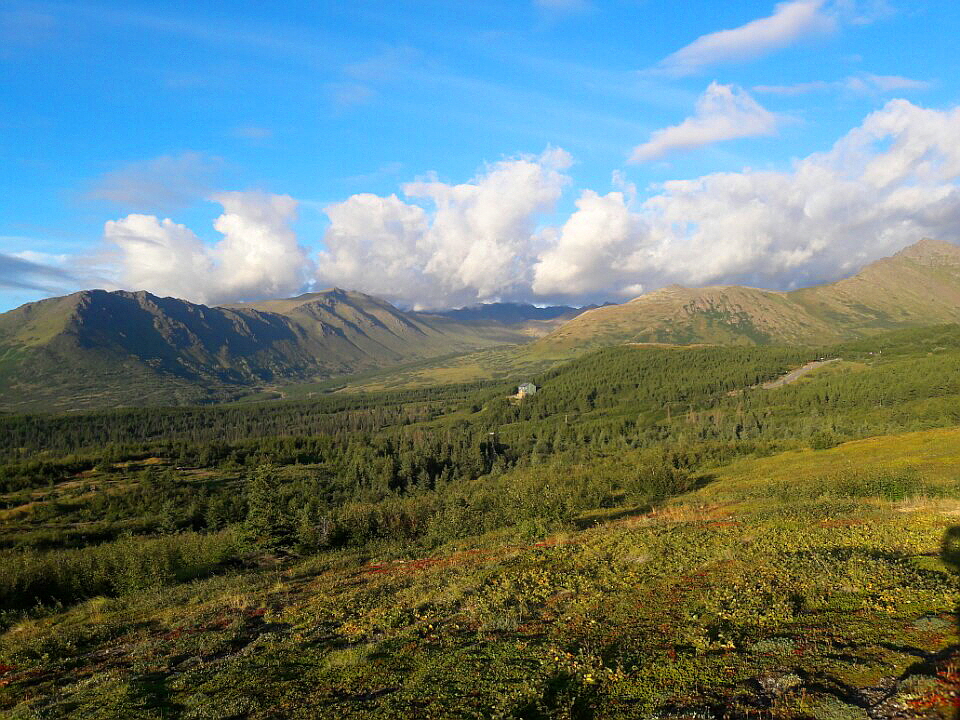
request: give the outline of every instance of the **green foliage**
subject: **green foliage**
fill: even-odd
[[[922,494],[929,496],[941,494],[931,487],[914,471],[902,471],[886,470],[877,472],[852,472],[844,473],[841,478],[829,485],[839,495],[853,498],[874,497],[891,502],[901,501]]]
[[[835,446],[841,442],[841,438],[829,431],[823,430],[819,430],[812,435],[810,441],[810,447],[815,450],[819,450],[828,449]]]
[[[210,706],[248,715],[543,717],[695,714],[711,707],[755,708],[756,687],[780,688],[766,698],[782,717],[799,717],[823,699],[813,673],[849,687],[874,687],[952,641],[956,553],[939,547],[960,494],[954,466],[960,436],[946,430],[851,443],[853,439],[960,423],[960,331],[938,327],[830,349],[613,347],[529,378],[543,389],[520,403],[508,399],[513,382],[259,404],[0,418],[0,605],[5,609],[0,661],[43,671],[84,666],[56,694],[43,679],[0,685],[0,709],[65,715],[128,714],[147,707],[198,715]],[[776,390],[759,386],[815,357],[844,357]],[[130,657],[108,674],[93,663],[112,642]]]
[[[0,551],[0,607],[8,609],[29,608],[42,603],[70,603],[99,595],[117,595],[165,586],[208,575],[220,569],[236,552],[234,536],[230,530],[212,534],[185,533],[174,536],[152,539],[127,537],[113,542],[81,549],[44,551]]]
[[[257,551],[287,549],[294,543],[294,523],[284,502],[282,486],[279,481],[276,469],[270,465],[261,465],[255,471],[246,488],[247,504],[247,513],[242,529],[242,539],[249,548]]]
[[[2,657],[18,669],[0,702],[2,711],[70,717],[152,708],[157,715],[205,716],[215,707],[220,714],[332,718],[400,717],[722,717],[735,711],[747,717],[760,701],[769,704],[780,718],[805,718],[813,708],[848,711],[835,697],[872,697],[858,692],[886,681],[885,694],[901,705],[921,691],[947,693],[946,666],[923,664],[918,658],[948,656],[957,636],[952,617],[957,584],[949,568],[935,564],[946,524],[933,513],[904,513],[886,502],[825,499],[806,505],[802,519],[788,520],[756,502],[767,481],[762,476],[731,491],[721,512],[711,501],[708,486],[639,521],[614,522],[533,542],[502,534],[475,539],[465,547],[448,546],[414,561],[366,558],[332,550],[281,570],[257,571],[81,604],[15,627],[0,637]],[[811,485],[828,494],[841,484],[858,485],[856,473],[825,474],[832,461],[821,453],[805,453]],[[47,677],[36,671],[48,667],[66,668]]]
[[[664,457],[664,453],[655,451],[645,453],[633,476],[624,483],[624,489],[628,497],[638,503],[660,502],[693,489],[696,483],[688,470],[677,466],[678,458]]]

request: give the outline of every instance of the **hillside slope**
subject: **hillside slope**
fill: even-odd
[[[766,344],[771,343],[827,343],[900,327],[960,321],[960,247],[945,242],[924,239],[894,255],[871,264],[854,276],[829,284],[786,293],[738,286],[722,286],[693,289],[673,285],[639,297],[625,304],[597,308],[581,314],[537,343],[539,347],[589,347],[629,342]]]
[[[126,404],[195,402],[230,398],[242,388],[348,373],[403,362],[530,339],[526,331],[495,322],[466,324],[445,317],[403,312],[384,301],[359,293],[336,289],[295,298],[224,307],[208,307],[172,298],[160,298],[146,292],[90,290],[25,305],[0,316],[0,409],[10,410]]]
[[[948,242],[924,239],[892,256],[872,263],[854,276],[829,284],[795,291],[789,294],[790,299],[804,308],[811,314],[826,321],[860,333],[867,333],[914,325],[928,325],[960,321],[960,247]]]
[[[845,358],[786,386],[736,393],[810,356],[809,348],[613,346],[536,377],[543,390],[517,405],[496,388],[328,397],[316,402],[89,413],[82,415],[0,418],[0,454],[6,468],[0,500],[0,713],[7,717],[205,717],[213,707],[237,717],[384,718],[639,718],[901,720],[955,718],[960,689],[957,600],[960,559],[960,433],[955,416],[960,397],[960,325],[902,330],[835,348]]]

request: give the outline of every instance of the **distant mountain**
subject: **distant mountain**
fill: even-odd
[[[462,322],[469,323],[485,321],[494,321],[506,324],[519,324],[533,320],[540,321],[562,319],[569,319],[581,313],[584,309],[567,306],[556,306],[540,307],[530,304],[502,302],[496,303],[479,304],[462,308],[437,312],[436,314]]]
[[[960,322],[960,247],[946,242],[924,239],[891,257],[870,264],[854,276],[832,283],[786,293],[738,286],[721,286],[692,289],[674,285],[639,297],[625,304],[599,308],[583,313],[536,343],[536,347],[589,347],[630,342],[755,344],[772,343],[827,343],[905,326]]]
[[[539,307],[531,304],[502,302],[481,304],[451,310],[439,311],[435,314],[466,325],[487,325],[494,323],[510,327],[534,337],[539,337],[545,335],[586,310],[597,306],[578,308],[567,306],[557,306]]]
[[[228,399],[244,388],[333,376],[531,339],[527,328],[515,329],[501,322],[461,322],[439,315],[403,312],[386,302],[361,293],[336,289],[287,299],[212,308],[172,298],[160,298],[146,292],[91,290],[28,304],[0,316],[0,410],[193,402]]]

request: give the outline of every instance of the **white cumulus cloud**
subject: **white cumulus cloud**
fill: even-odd
[[[639,294],[642,287],[629,261],[630,256],[638,249],[637,239],[645,237],[647,230],[642,217],[629,209],[627,196],[622,192],[611,192],[604,196],[586,189],[577,201],[576,210],[560,229],[548,231],[551,242],[539,257],[534,269],[533,293],[543,296],[565,296],[585,298],[621,291],[629,286]]]
[[[632,163],[641,163],[656,159],[674,150],[694,148],[722,141],[740,138],[775,134],[777,127],[777,117],[758,103],[747,93],[740,88],[730,85],[723,85],[713,82],[697,100],[695,113],[679,124],[655,131],[647,142],[635,147],[630,158]]]
[[[789,45],[805,36],[833,31],[836,27],[837,21],[834,15],[826,11],[824,0],[792,0],[777,4],[772,15],[756,19],[736,28],[722,30],[704,35],[663,59],[656,68],[662,72],[676,76],[693,75],[710,66],[754,59]]]
[[[295,217],[297,204],[292,197],[254,192],[231,192],[214,195],[212,199],[222,204],[224,211],[213,225],[223,238],[213,245],[207,245],[190,229],[169,219],[161,220],[152,215],[134,214],[105,224],[104,237],[116,254],[118,284],[125,288],[173,296],[206,303],[224,302],[294,294],[302,289],[312,266],[305,250],[299,245],[291,224]]]
[[[413,203],[398,198],[359,194],[326,208],[331,224],[323,240],[327,249],[319,254],[319,284],[349,287],[405,303],[426,306],[476,302],[527,293],[538,238],[535,231],[539,216],[553,208],[569,180],[563,171],[570,165],[570,156],[556,147],[538,156],[522,156],[491,164],[469,183],[451,184],[429,179],[403,184],[403,194]]]

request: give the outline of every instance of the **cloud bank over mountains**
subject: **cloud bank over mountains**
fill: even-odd
[[[238,192],[212,196],[225,209],[214,225],[222,239],[210,246],[184,225],[154,216],[134,214],[106,223],[105,240],[112,249],[118,285],[210,303],[284,295],[336,285],[375,294],[410,307],[441,307],[502,299],[577,302],[628,298],[670,283],[697,285],[737,282],[784,289],[833,280],[928,235],[951,241],[960,237],[960,109],[928,110],[904,100],[891,100],[824,151],[794,161],[789,171],[741,170],[666,182],[640,193],[615,173],[615,189],[606,193],[581,188],[571,215],[555,221],[556,205],[573,184],[569,172],[573,158],[558,148],[492,162],[466,183],[449,184],[432,177],[404,184],[399,195],[356,194],[325,208],[330,223],[321,241],[326,248],[311,257],[292,230],[298,202],[289,196]],[[646,144],[651,157],[685,137],[672,127]],[[733,88],[710,86],[736,108],[756,112]],[[710,116],[699,106],[696,117]]]
[[[470,182],[452,185],[433,179],[408,183],[401,188],[409,203],[393,195],[383,198],[362,193],[326,209],[331,225],[323,240],[328,249],[320,254],[318,266],[319,283],[365,290],[410,304],[432,307],[471,303],[501,297],[529,297],[530,271],[538,256],[537,219],[553,209],[570,180],[564,173],[572,159],[562,149],[549,149],[538,157],[524,156],[491,164]]]

